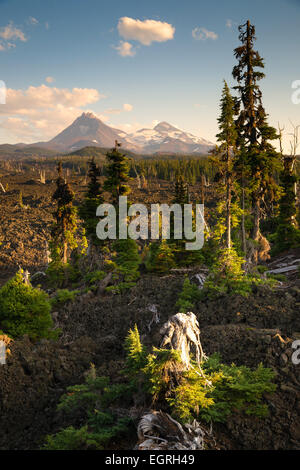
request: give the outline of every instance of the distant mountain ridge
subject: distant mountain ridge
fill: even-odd
[[[147,154],[158,153],[186,153],[190,154],[197,153],[201,154],[206,153],[214,146],[214,144],[202,138],[197,137],[192,134],[183,131],[173,126],[166,122],[161,122],[152,129],[141,129],[133,133],[127,133],[121,130],[109,126],[104,123],[92,113],[88,112],[78,117],[73,123],[48,142],[40,142],[30,145],[61,152],[72,152],[84,147],[92,146],[97,147],[112,148],[116,139],[121,143],[123,148],[138,153],[143,153]]]

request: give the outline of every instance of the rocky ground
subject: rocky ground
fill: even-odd
[[[136,286],[124,295],[98,295],[90,293],[79,296],[76,300],[54,310],[52,314],[56,324],[63,330],[59,343],[44,340],[33,345],[26,337],[11,344],[11,352],[6,365],[0,367],[0,449],[34,449],[40,447],[46,434],[56,432],[63,424],[55,409],[59,399],[67,386],[81,382],[91,362],[95,364],[100,374],[110,376],[113,382],[124,361],[123,342],[129,328],[137,324],[143,341],[148,346],[158,344],[160,326],[176,311],[175,304],[183,282],[183,274],[178,273],[159,277],[144,273]],[[300,283],[294,271],[288,274],[288,280],[273,291],[258,287],[248,299],[238,296],[201,301],[194,308],[200,324],[202,346],[207,355],[220,352],[223,362],[256,367],[260,362],[276,371],[277,391],[271,396],[265,397],[271,413],[265,420],[235,414],[224,425],[214,425],[214,433],[220,449],[300,449],[300,366],[292,363],[292,341],[300,338]],[[54,188],[53,183],[42,185],[35,183],[25,183],[32,178],[16,175],[2,175],[1,182],[9,186],[8,192],[0,194],[1,243],[0,250],[0,282],[5,282],[20,265],[34,273],[45,266],[45,241],[48,236],[53,206],[50,198]],[[120,444],[124,448],[132,448],[136,437],[132,435],[132,441]],[[22,192],[24,209],[17,204],[20,191]],[[300,253],[293,252],[294,259],[300,258]]]
[[[39,183],[39,170],[22,171],[8,170],[0,167],[0,182],[6,192],[2,192],[0,186],[0,285],[16,271],[19,266],[33,273],[46,265],[46,243],[49,238],[51,224],[53,220],[52,214],[55,210],[55,205],[51,199],[56,187],[55,182],[56,174],[54,170],[46,170],[46,184]],[[130,196],[131,202],[141,202],[149,204],[159,201],[163,203],[168,202],[173,197],[168,183],[163,181],[149,182],[148,188],[138,189],[135,179],[129,182],[132,189]],[[67,178],[75,194],[75,206],[81,200],[86,189],[86,180],[83,176],[73,175]],[[199,199],[199,188],[195,186],[190,188],[190,195],[193,200]],[[22,202],[20,203],[20,193]]]

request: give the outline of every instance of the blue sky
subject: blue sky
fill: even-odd
[[[290,132],[289,118],[296,124],[300,124],[300,106],[291,103],[292,82],[300,79],[300,0],[269,0],[263,1],[212,0],[208,1],[196,0],[109,1],[95,0],[0,0],[0,77],[8,88],[6,104],[0,105],[0,142],[30,142],[49,139],[85,110],[91,110],[110,125],[129,131],[163,120],[203,137],[214,141],[223,78],[232,86],[231,70],[235,64],[233,49],[239,45],[237,26],[249,18],[256,26],[257,39],[256,46],[265,60],[267,77],[261,83],[264,94],[264,103],[273,126],[279,121]]]

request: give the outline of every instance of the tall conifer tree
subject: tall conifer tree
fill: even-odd
[[[89,180],[88,185],[88,189],[85,195],[85,199],[79,208],[79,216],[83,219],[84,223],[83,223],[88,239],[94,244],[98,244],[99,240],[96,235],[96,226],[98,221],[96,217],[96,211],[98,206],[103,203],[102,189],[101,184],[99,180],[100,174],[100,170],[95,161],[93,157],[89,162],[89,167],[88,174]]]
[[[220,146],[218,150],[219,156],[219,167],[224,177],[226,190],[226,246],[229,250],[231,247],[231,207],[233,183],[233,161],[236,151],[237,132],[234,119],[235,111],[235,104],[226,81],[224,81],[224,86],[221,101],[221,113],[218,119],[219,127],[220,131],[217,135],[217,139],[220,143]]]
[[[253,220],[252,238],[258,242],[263,238],[260,231],[261,211],[262,202],[268,193],[276,194],[277,188],[274,178],[274,172],[280,168],[280,157],[270,142],[277,138],[276,130],[267,124],[267,115],[262,103],[262,95],[258,82],[265,76],[262,70],[265,64],[259,53],[254,49],[255,33],[255,27],[248,22],[239,26],[239,38],[242,44],[234,50],[234,54],[238,62],[233,71],[233,76],[238,84],[234,87],[238,92],[239,96],[236,101],[238,116],[236,123],[238,132],[238,143],[240,147],[240,163],[243,168],[243,174],[246,178],[251,192]]]
[[[184,181],[183,177],[179,175],[176,179],[173,192],[174,196],[173,203],[183,205],[188,203],[188,186]]]
[[[68,256],[68,247],[74,248],[76,245],[74,234],[77,227],[76,222],[76,210],[73,206],[74,194],[68,183],[66,183],[62,175],[62,163],[59,161],[57,168],[58,176],[56,182],[57,187],[52,197],[57,203],[57,208],[54,214],[55,220],[51,231],[52,241],[51,240],[52,255],[57,261],[59,260],[66,264]]]
[[[116,206],[118,205],[120,196],[125,195],[129,193],[130,189],[128,185],[126,185],[129,179],[129,163],[127,157],[117,149],[122,145],[116,141],[115,143],[115,147],[106,154],[108,165],[106,169],[107,175],[106,180],[104,184],[104,189],[110,192],[112,196],[112,203]]]
[[[282,136],[283,129],[279,129],[280,139],[280,147],[283,163],[283,169],[280,175],[280,180],[282,189],[282,193],[279,205],[278,227],[275,236],[275,244],[274,251],[279,252],[300,245],[300,231],[298,227],[297,216],[297,184],[298,180],[296,168],[297,151],[298,143],[298,133],[300,126],[294,126],[293,139],[291,142],[291,151],[290,155],[283,155]]]

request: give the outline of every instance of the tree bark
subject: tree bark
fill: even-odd
[[[205,176],[203,173],[201,176],[201,204],[203,204],[204,206],[205,200]]]
[[[226,180],[226,244],[228,249],[232,248],[231,247],[231,210],[232,188],[232,181],[230,167],[230,149],[227,145],[227,159]]]
[[[253,224],[253,229],[252,236],[253,240],[258,241],[260,237],[260,201],[259,197],[255,196],[253,196],[253,213],[254,217]]]
[[[242,243],[243,251],[246,257],[247,251],[246,240],[245,221],[245,195],[244,182],[242,182],[243,187],[242,188]]]
[[[63,246],[63,263],[66,264],[67,262],[67,257],[68,245],[66,241],[64,241]]]

